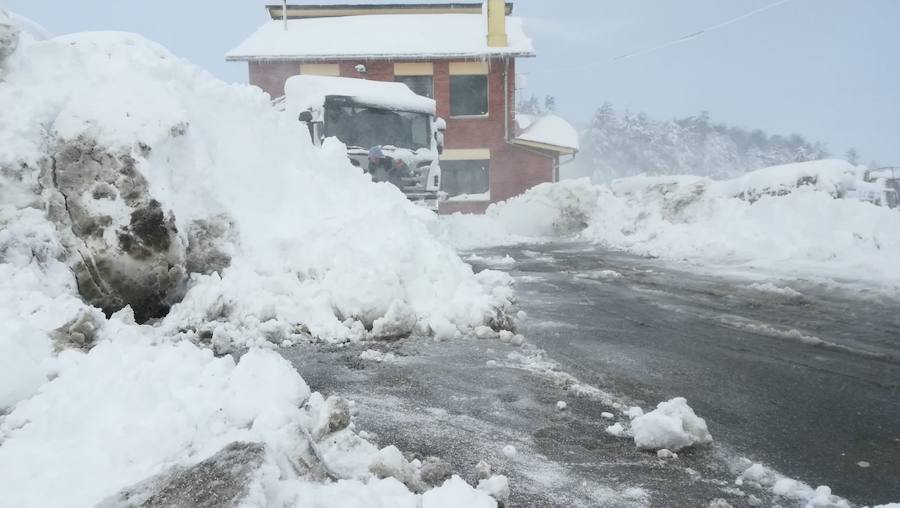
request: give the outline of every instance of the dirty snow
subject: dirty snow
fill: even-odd
[[[136,35],[106,32],[67,35],[42,42],[23,40],[5,62],[0,90],[0,304],[0,492],[8,505],[91,507],[128,487],[176,467],[195,465],[237,440],[265,444],[265,461],[248,480],[245,506],[345,506],[377,503],[393,506],[496,506],[492,498],[456,477],[420,496],[396,480],[376,478],[369,469],[380,451],[355,433],[348,416],[324,414],[333,407],[348,408],[309,390],[301,376],[272,349],[300,338],[339,341],[367,338],[370,333],[424,333],[446,338],[459,336],[495,317],[512,295],[506,275],[488,271],[477,274],[450,249],[427,234],[433,215],[412,205],[393,186],[375,184],[348,163],[340,143],[313,149],[295,121],[272,110],[269,97],[252,87],[225,84]],[[49,220],[37,176],[55,141],[90,139],[105,147],[130,153],[155,196],[173,214],[182,235],[192,220],[225,212],[240,230],[230,267],[210,275],[193,275],[183,300],[162,320],[139,326],[129,306],[108,317],[82,303],[55,226]],[[296,461],[304,459],[342,480],[325,483]],[[241,357],[221,353],[251,346]]]

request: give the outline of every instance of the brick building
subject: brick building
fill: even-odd
[[[250,82],[277,98],[284,94],[284,83],[291,75],[310,74],[405,82],[416,93],[436,99],[438,115],[446,120],[446,148],[441,158],[443,189],[450,197],[441,206],[441,212],[482,212],[490,203],[508,199],[540,183],[558,180],[560,157],[574,156],[578,148],[576,131],[565,121],[555,116],[533,118],[516,114],[516,58],[535,57],[531,41],[524,32],[522,20],[511,16],[514,5],[498,0],[477,3],[362,5],[267,5],[270,20],[225,57],[230,61],[248,61]]]

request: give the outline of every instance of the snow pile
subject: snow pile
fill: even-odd
[[[636,446],[642,449],[655,450],[667,449],[673,451],[678,451],[684,448],[696,445],[710,443],[713,439],[707,428],[705,420],[697,416],[684,398],[678,397],[669,401],[658,403],[657,409],[637,417],[631,422],[631,428]]]
[[[69,351],[60,356],[58,377],[44,387],[39,395],[17,405],[0,423],[0,487],[6,503],[23,508],[52,506],[89,507],[173,466],[185,467],[208,458],[231,443],[262,443],[265,447],[264,459],[247,481],[243,507],[368,505],[419,506],[419,501],[478,506],[495,506],[492,499],[456,478],[420,497],[401,482],[409,477],[379,479],[369,471],[383,453],[354,433],[348,419],[334,419],[331,401],[311,391],[290,364],[273,351],[253,349],[236,362],[229,356],[221,358],[184,340],[176,343],[155,342],[155,329],[115,318],[105,324],[104,340],[87,354]],[[312,481],[322,470],[343,480],[334,484]]]
[[[214,245],[231,258],[231,266],[218,274],[196,275],[188,282],[186,298],[172,309],[163,326],[172,332],[212,336],[219,342],[287,339],[301,334],[331,340],[346,340],[367,334],[379,320],[403,316],[401,333],[427,333],[449,338],[496,319],[505,309],[512,294],[503,275],[475,274],[452,250],[429,235],[427,224],[436,220],[429,212],[410,204],[394,186],[376,184],[347,162],[343,146],[333,141],[320,150],[313,147],[298,121],[271,109],[268,97],[254,88],[224,84],[137,36],[118,33],[77,34],[22,46],[8,61],[5,81],[0,87],[0,101],[6,112],[0,120],[0,156],[4,193],[16,193],[18,204],[4,196],[3,206],[44,208],[49,205],[36,195],[45,183],[38,178],[61,143],[96,142],[96,151],[124,153],[163,210],[172,213],[179,240],[171,249],[190,249],[196,226],[224,217],[237,241]],[[87,197],[99,219],[112,224],[103,233],[106,243],[116,243],[116,226],[130,222],[114,192],[112,199]]]
[[[233,479],[229,465],[238,462],[243,473],[227,489],[233,506],[495,506],[494,499],[455,477],[438,487],[377,475],[370,470],[380,451],[354,433],[348,402],[312,393],[293,367],[272,350],[285,339],[299,337],[338,340],[419,332],[450,338],[488,323],[500,327],[511,295],[506,275],[488,271],[477,276],[453,251],[427,234],[432,215],[410,204],[394,186],[373,184],[347,162],[343,147],[333,142],[322,150],[313,148],[295,121],[273,111],[268,97],[254,88],[224,84],[137,36],[117,33],[76,34],[40,42],[22,39],[4,62],[0,85],[0,276],[0,490],[10,506],[90,506],[159,493],[190,498],[219,473]],[[71,239],[114,241],[128,222],[121,206],[124,191],[144,181],[177,230],[171,252],[183,253],[199,242],[196,260],[202,265],[222,263],[216,270],[184,279],[183,299],[161,320],[138,324],[129,305],[109,317],[82,301],[72,268]],[[102,226],[74,237],[56,217],[74,210],[48,197],[57,189],[55,159],[59,146],[88,146],[72,169],[101,167],[114,153],[131,185],[78,197],[93,204]],[[212,226],[195,235],[198,226],[220,218],[235,231],[219,239]],[[236,344],[253,345],[239,360],[218,353]],[[207,482],[180,482],[194,475]]]
[[[774,167],[752,172],[734,180],[716,181],[696,176],[634,177],[595,187],[585,179],[538,186],[521,196],[492,206],[484,217],[451,217],[444,221],[446,239],[466,248],[522,241],[522,237],[542,239],[554,234],[553,226],[562,217],[569,217],[568,225],[586,224],[579,237],[635,254],[706,264],[742,265],[777,272],[900,285],[900,266],[895,259],[900,247],[900,212],[843,196],[851,196],[854,186],[860,186],[859,169],[845,162],[825,160]]]
[[[540,184],[519,197],[489,207],[483,216],[456,214],[444,217],[433,228],[434,233],[458,248],[475,248],[571,236],[588,226],[592,212],[602,191],[599,187],[592,186],[588,179],[562,181],[555,184]]]

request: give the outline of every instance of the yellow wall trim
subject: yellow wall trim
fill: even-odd
[[[488,62],[478,61],[465,61],[461,62],[449,62],[449,75],[485,75],[489,74],[489,66]]]
[[[394,76],[432,76],[434,73],[434,67],[433,63],[427,62],[413,62],[409,63],[394,63]]]
[[[564,147],[556,145],[531,141],[520,139],[514,139],[511,143],[518,145],[554,152],[564,155],[573,155],[579,151],[570,147]]]
[[[440,157],[441,160],[446,160],[450,161],[457,160],[491,160],[491,150],[486,148],[482,149],[475,149],[445,149],[443,153]]]
[[[331,64],[309,63],[307,64],[300,64],[300,73],[306,75],[332,76],[336,77],[340,76],[340,64]]]

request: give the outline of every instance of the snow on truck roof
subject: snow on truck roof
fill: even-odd
[[[350,97],[359,104],[403,111],[411,111],[435,115],[436,105],[434,100],[415,94],[403,83],[328,76],[298,75],[287,79],[285,86],[285,96],[288,108],[295,112],[313,108],[322,108],[327,96],[343,96]]]
[[[521,18],[506,17],[508,45],[503,47],[488,47],[487,42],[485,17],[480,14],[391,14],[299,19],[287,19],[287,31],[281,20],[268,21],[240,45],[226,54],[226,59],[231,61],[252,60],[294,60],[382,58],[401,59],[436,58],[480,58],[492,56],[534,56],[532,41],[525,35]]]

